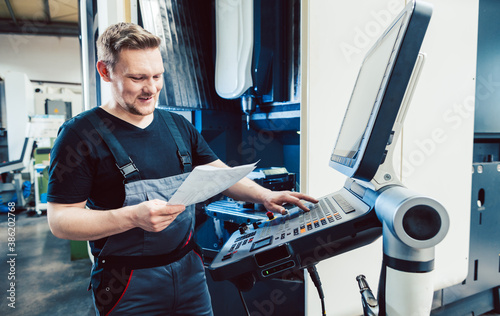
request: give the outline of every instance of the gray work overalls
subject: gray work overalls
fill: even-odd
[[[206,283],[203,262],[199,254],[191,249],[196,248],[193,239],[195,214],[193,205],[186,208],[165,230],[156,233],[137,228],[108,237],[93,265],[91,281],[92,292],[97,315],[213,315],[211,307],[210,297]],[[191,168],[190,156],[170,112],[159,110],[154,113],[159,115],[176,143],[183,173],[178,175],[160,179],[141,180],[137,168],[113,135],[103,124],[95,113],[88,118],[101,136],[115,158],[117,166],[125,178],[125,200],[123,206],[135,205],[147,200],[158,199],[168,201],[187,176]]]

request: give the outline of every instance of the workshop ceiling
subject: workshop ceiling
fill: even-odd
[[[79,36],[79,27],[78,23],[79,17],[78,0],[0,0],[0,33],[15,34],[43,35],[64,36]]]

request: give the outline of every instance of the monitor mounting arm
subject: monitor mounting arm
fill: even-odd
[[[390,137],[386,147],[386,156],[370,183],[354,180],[378,193],[375,204],[375,211],[383,227],[383,259],[378,292],[378,306],[374,304],[374,297],[370,296],[364,278],[358,278],[362,295],[365,315],[407,315],[411,313],[418,315],[428,315],[432,304],[433,292],[434,249],[437,244],[442,241],[448,232],[449,224],[449,218],[446,210],[438,201],[407,189],[402,183],[393,165],[393,159],[397,141],[401,133],[402,127],[417,83],[425,60],[425,55],[420,53],[417,59]]]
[[[371,186],[376,191],[386,186],[393,185],[398,185],[402,186],[401,180],[394,168],[393,161],[394,154],[396,147],[397,141],[401,133],[404,121],[416,87],[419,78],[425,61],[425,53],[419,53],[408,85],[399,111],[393,127],[393,130],[386,146],[386,155],[384,161],[379,167],[371,182]]]

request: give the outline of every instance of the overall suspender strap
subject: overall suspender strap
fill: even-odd
[[[127,182],[137,181],[141,179],[140,176],[139,171],[130,157],[106,125],[104,121],[94,112],[96,111],[90,111],[88,116],[86,117],[91,123],[102,138],[110,150],[115,160],[115,162],[118,168]]]
[[[175,142],[177,147],[177,154],[180,160],[183,173],[191,172],[192,168],[192,161],[191,156],[188,150],[176,124],[171,113],[165,110],[160,110],[156,111],[159,112],[165,123]]]

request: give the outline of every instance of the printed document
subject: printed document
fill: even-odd
[[[206,165],[195,167],[186,179],[168,202],[168,204],[175,205],[183,205],[187,206],[201,202],[206,200],[227,189],[243,178],[256,168],[257,161],[256,163],[229,168],[220,168]]]

